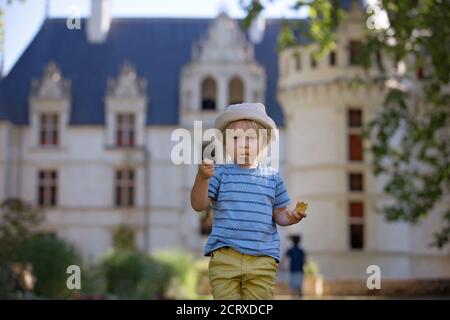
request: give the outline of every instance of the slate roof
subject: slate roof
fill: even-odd
[[[28,101],[31,89],[32,78],[41,78],[45,67],[49,61],[54,61],[59,67],[64,78],[70,79],[72,100],[70,120],[71,125],[103,125],[105,121],[103,98],[106,92],[107,79],[117,77],[120,68],[125,61],[131,62],[136,68],[138,75],[148,81],[148,94],[149,98],[147,120],[147,125],[177,125],[179,121],[179,81],[182,67],[190,61],[192,44],[206,37],[208,28],[214,19],[158,18],[113,18],[107,40],[99,45],[88,42],[85,31],[86,19],[81,20],[81,30],[69,30],[66,26],[66,20],[58,17],[45,20],[40,30],[6,77],[0,81],[0,118],[7,119],[16,124],[28,124]],[[255,59],[265,68],[267,76],[266,91],[266,106],[269,114],[279,126],[283,126],[284,122],[283,114],[276,97],[278,76],[278,59],[276,49],[277,37],[281,24],[279,20],[268,20],[263,41],[255,46]]]

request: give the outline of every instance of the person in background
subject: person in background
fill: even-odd
[[[303,249],[299,245],[301,241],[301,235],[292,235],[291,239],[293,246],[287,250],[285,255],[289,258],[290,262],[289,269],[289,284],[291,291],[291,295],[294,297],[298,297],[302,296],[302,292],[304,271],[303,269],[306,261],[306,255]]]

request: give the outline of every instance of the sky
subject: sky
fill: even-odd
[[[0,5],[4,11],[5,34],[4,41],[4,60],[3,75],[9,71],[39,30],[46,17],[88,16],[90,11],[90,0],[13,0],[12,4],[7,5],[7,0],[0,0]],[[216,17],[219,11],[224,10],[233,18],[244,18],[245,12],[240,8],[240,0],[111,0],[113,18],[118,17],[200,17],[211,18]],[[283,18],[306,17],[306,12],[293,11],[289,8],[296,0],[261,0],[266,6],[265,16],[269,18]]]

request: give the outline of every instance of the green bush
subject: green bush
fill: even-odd
[[[318,264],[315,261],[311,260],[307,260],[306,264],[304,266],[304,273],[305,277],[321,277]]]
[[[192,255],[180,251],[172,250],[162,251],[155,255],[156,259],[170,266],[174,273],[170,286],[168,294],[171,298],[178,299],[194,299],[197,295],[197,287],[199,275],[195,260]]]
[[[107,293],[121,299],[156,299],[164,296],[173,275],[172,269],[161,262],[157,261],[144,253],[130,250],[114,250],[107,254],[100,262],[100,267],[106,279],[106,289]]]
[[[35,278],[35,283],[32,292],[38,296],[48,298],[61,299],[69,297],[76,293],[76,290],[68,290],[66,282],[69,275],[66,272],[68,266],[73,265],[81,266],[81,259],[77,252],[63,240],[46,236],[38,235],[34,235],[26,239],[19,250],[18,257],[18,261],[25,265],[30,265],[32,268],[32,273]]]
[[[135,236],[133,230],[129,227],[125,225],[119,225],[114,232],[113,237],[113,247],[118,250],[134,250],[136,249],[135,244]]]
[[[32,235],[31,230],[37,226],[42,221],[43,217],[42,211],[32,207],[32,205],[18,198],[9,198],[0,203],[0,299],[19,299],[30,295],[30,281],[24,281],[29,278],[31,265],[18,262],[18,254],[26,239]]]
[[[82,281],[82,299],[105,299],[107,296],[106,279],[102,269],[100,265],[92,265],[84,268],[81,277]]]

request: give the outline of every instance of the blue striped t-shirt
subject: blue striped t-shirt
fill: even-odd
[[[283,181],[276,170],[261,164],[254,168],[243,168],[236,164],[215,165],[215,174],[209,180],[208,195],[212,200],[212,206],[214,210],[212,229],[205,247],[204,255],[209,256],[211,252],[221,247],[229,246],[242,253],[257,256],[268,255],[280,262],[280,240],[276,224],[273,218],[273,209],[288,206],[291,202]]]

